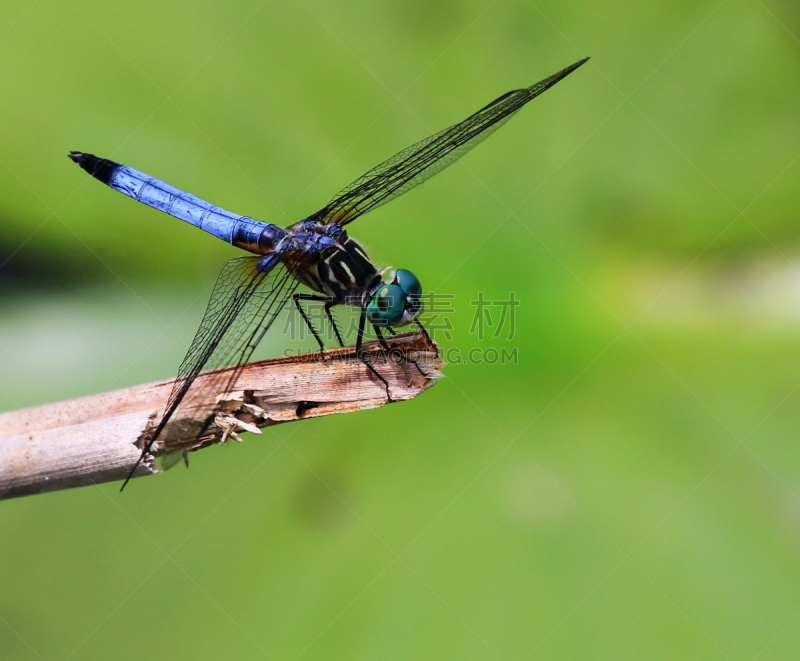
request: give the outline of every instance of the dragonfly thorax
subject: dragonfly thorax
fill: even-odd
[[[381,286],[381,276],[361,245],[343,232],[339,241],[320,254],[310,254],[311,260],[301,282],[314,291],[330,298],[340,304],[361,307],[366,306],[372,294]]]

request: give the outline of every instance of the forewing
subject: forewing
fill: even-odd
[[[270,262],[257,269],[262,257],[243,257],[229,261],[219,275],[203,319],[181,365],[164,414],[145,450],[150,449],[194,385],[192,401],[203,401],[207,395],[225,393],[233,387],[243,367],[288,300],[300,283],[294,278],[302,267],[298,262],[289,270],[282,265],[278,257],[274,256]],[[159,454],[159,463],[163,469],[169,468],[180,460],[182,452],[168,449]],[[201,384],[195,381],[201,370],[211,370],[232,365],[238,367],[203,379]],[[202,435],[216,412],[212,406],[197,437]]]
[[[403,150],[369,171],[344,189],[324,208],[314,216],[325,223],[337,223],[343,225],[410,190],[449,166],[494,132],[527,103],[560,81],[588,60],[586,58],[527,88],[513,91],[500,97],[460,123],[443,130]]]

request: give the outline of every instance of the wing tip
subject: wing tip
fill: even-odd
[[[569,66],[563,70],[564,76],[572,72],[590,60],[590,57],[586,57]]]
[[[537,89],[537,95],[548,89],[565,78],[588,61],[591,57],[586,57],[564,68],[560,71],[537,83],[536,83],[527,89],[531,90]]]

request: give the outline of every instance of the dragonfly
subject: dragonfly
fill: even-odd
[[[384,348],[388,349],[381,329],[393,334],[395,329],[414,324],[431,340],[419,317],[424,311],[421,282],[409,269],[379,270],[359,243],[344,229],[358,218],[405,193],[454,163],[503,125],[526,104],[585,64],[587,57],[529,87],[508,92],[455,125],[438,132],[395,154],[340,191],[325,207],[287,228],[234,214],[128,166],[84,152],[72,151],[68,157],[94,178],[143,204],[175,217],[252,254],[230,260],[220,272],[202,320],[180,367],[163,414],[120,490],[125,487],[142,461],[147,457],[203,369],[235,366],[220,373],[227,383],[205,385],[224,393],[232,390],[243,366],[291,299],[324,354],[325,345],[302,304],[309,302],[321,303],[341,347],[345,346],[330,309],[338,304],[357,309],[359,316],[355,354],[385,389],[388,402],[392,401],[389,384],[361,350],[367,322]],[[177,464],[185,450],[162,448],[158,454],[162,470]],[[211,410],[198,438],[211,426],[217,410]],[[314,293],[297,292],[302,284]]]

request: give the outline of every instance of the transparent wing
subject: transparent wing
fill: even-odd
[[[369,171],[344,189],[324,208],[313,216],[326,224],[335,223],[345,225],[358,217],[414,188],[450,165],[476,146],[500,127],[525,105],[564,78],[586,62],[586,58],[527,88],[513,91],[500,97],[460,123],[443,130],[403,150]]]
[[[227,392],[233,387],[243,367],[262,338],[299,285],[295,276],[302,277],[302,263],[296,262],[289,268],[284,267],[277,256],[258,267],[263,258],[255,256],[234,259],[228,262],[219,275],[202,321],[181,365],[164,414],[145,450],[149,451],[179,407],[203,369],[210,370],[235,365],[237,369],[202,378],[193,394],[192,401],[203,401],[206,394]],[[165,470],[179,461],[183,450],[165,450],[159,457],[159,463]],[[197,438],[201,436],[214,416],[215,411],[212,407],[196,434]]]

